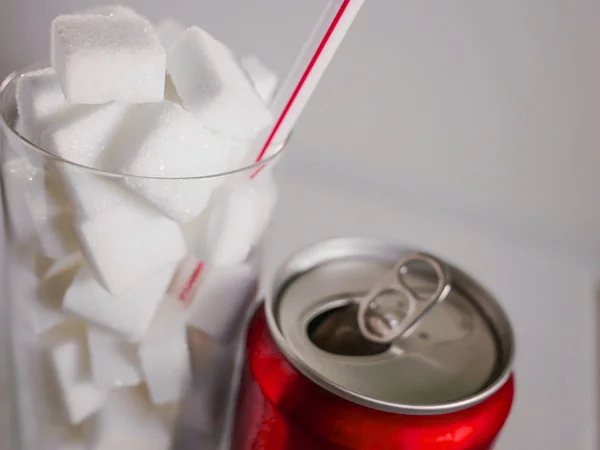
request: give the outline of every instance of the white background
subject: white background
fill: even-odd
[[[600,177],[600,137],[597,133],[600,104],[600,3],[596,0],[509,0],[490,2],[475,0],[369,0],[300,122],[280,173],[282,195],[270,236],[269,263],[271,267],[297,246],[327,236],[349,234],[380,235],[422,246],[445,256],[473,273],[499,297],[511,315],[518,338],[517,378],[518,394],[514,412],[500,443],[499,449],[590,450],[597,448],[595,298],[600,252]],[[254,51],[280,72],[287,69],[317,13],[320,1],[260,0],[145,1],[130,2],[154,19],[177,8],[187,25],[198,21],[242,53]],[[0,75],[48,54],[48,23],[54,15],[94,2],[22,0],[0,0]]]

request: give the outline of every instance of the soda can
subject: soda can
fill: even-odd
[[[257,307],[249,322],[231,442],[231,450],[486,450],[492,448],[509,415],[514,395],[514,337],[508,318],[496,300],[469,275],[436,257],[382,241],[360,238],[341,238],[322,242],[301,250],[283,265],[266,288],[265,302]]]

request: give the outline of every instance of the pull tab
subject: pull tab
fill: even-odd
[[[386,274],[383,278],[364,298],[360,299],[358,314],[358,326],[364,337],[371,341],[378,343],[389,343],[403,335],[429,312],[430,308],[445,300],[451,289],[449,272],[445,265],[431,256],[422,253],[418,253],[409,256],[394,266],[393,270]],[[420,294],[408,285],[406,277],[415,266],[421,266],[426,265],[434,272],[436,286],[434,292],[426,295]],[[406,311],[398,314],[401,305],[397,305],[395,312],[383,311],[377,301],[389,292],[402,294],[407,300]]]

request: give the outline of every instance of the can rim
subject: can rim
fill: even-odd
[[[296,277],[318,265],[342,258],[356,257],[368,253],[368,249],[389,254],[391,262],[401,252],[415,252],[411,247],[374,238],[356,237],[343,237],[317,241],[300,249],[287,258],[276,272],[271,275],[265,297],[265,313],[269,329],[278,348],[293,366],[303,375],[320,387],[342,398],[366,407],[387,412],[414,415],[431,415],[454,412],[466,409],[482,402],[490,397],[502,388],[511,376],[515,355],[514,332],[506,314],[493,296],[473,278],[451,264],[445,262],[451,270],[453,282],[460,286],[458,290],[465,291],[471,298],[475,292],[478,298],[485,298],[485,305],[478,301],[476,306],[492,328],[498,344],[502,368],[495,373],[495,377],[477,392],[462,399],[444,403],[428,405],[406,404],[367,398],[321,377],[317,371],[302,361],[301,357],[293,350],[284,336],[278,324],[275,313],[280,291]],[[354,250],[358,247],[365,251],[359,254]],[[320,249],[319,255],[315,255],[315,249]]]

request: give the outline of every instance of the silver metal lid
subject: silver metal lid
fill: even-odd
[[[348,238],[322,242],[300,252],[290,259],[277,275],[266,304],[267,316],[272,333],[281,350],[302,373],[324,388],[358,403],[381,410],[413,414],[429,414],[459,410],[481,401],[500,388],[509,376],[514,352],[512,331],[506,317],[494,299],[469,277],[454,267],[447,265],[452,285],[443,302],[433,305],[422,318],[391,343],[364,338],[358,323],[359,303],[397,263],[415,252],[375,240]],[[405,283],[410,286],[409,292],[426,297],[440,287],[439,277],[424,269],[405,274]],[[408,315],[410,302],[405,290],[394,290],[378,295],[377,302],[378,313],[385,316],[386,311]]]

